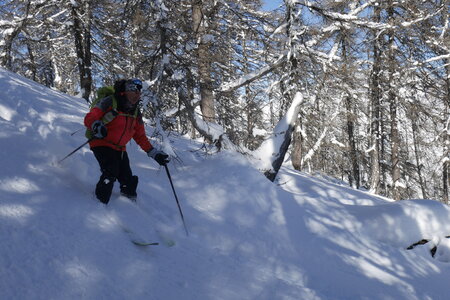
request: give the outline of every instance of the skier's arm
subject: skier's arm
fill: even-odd
[[[98,107],[93,107],[90,112],[86,114],[85,118],[84,119],[84,124],[87,128],[91,128],[92,124],[96,121],[101,120],[105,112],[103,111]]]
[[[135,132],[133,136],[133,138],[136,142],[142,149],[143,151],[147,152],[151,151],[153,147],[147,137],[145,133],[145,129],[143,121],[141,116],[137,116],[137,121],[135,127]]]
[[[96,121],[102,119],[106,112],[110,110],[113,102],[112,97],[107,97],[102,99],[91,109],[89,113],[85,116],[84,123],[87,128],[91,128],[92,124]]]

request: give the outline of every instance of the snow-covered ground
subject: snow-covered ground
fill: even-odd
[[[430,200],[414,200],[395,202],[355,190],[322,177],[314,177],[283,167],[276,184],[271,183],[255,167],[256,163],[236,153],[205,154],[197,142],[171,134],[172,146],[180,158],[169,165],[190,235],[186,236],[166,173],[132,142],[128,149],[133,170],[140,179],[137,204],[119,196],[117,186],[107,207],[94,199],[92,193],[99,174],[97,163],[86,146],[59,165],[57,161],[85,141],[81,124],[88,107],[83,100],[61,94],[0,68],[0,299],[256,299],[261,300],[284,299],[448,299],[450,269],[450,213],[449,207]],[[161,242],[159,246],[140,247],[133,244],[123,227],[131,229],[143,239]],[[408,246],[424,238],[431,239],[429,243],[407,250]],[[430,250],[437,244],[436,258],[431,257]],[[175,246],[167,247],[172,240]]]

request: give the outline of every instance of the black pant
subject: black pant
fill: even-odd
[[[127,152],[121,151],[117,151],[108,147],[94,147],[92,150],[99,164],[102,173],[96,187],[95,193],[97,198],[102,202],[106,204],[108,203],[111,196],[114,183],[116,179],[119,180],[121,192],[127,196],[134,198],[136,197],[136,192],[138,181],[138,177],[132,175]]]

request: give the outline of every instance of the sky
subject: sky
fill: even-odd
[[[278,8],[283,2],[282,0],[264,0],[263,3],[264,3],[263,8],[265,10],[273,10]]]
[[[82,120],[88,108],[84,100],[52,90],[0,68],[0,192],[0,299],[209,299],[244,300],[304,299],[308,300],[389,299],[428,300],[447,299],[450,270],[450,208],[433,200],[415,199],[397,202],[354,189],[342,182],[319,173],[312,175],[293,170],[288,159],[284,164],[275,182],[267,181],[260,169],[262,164],[257,155],[244,155],[231,151],[205,153],[201,141],[171,133],[169,144],[176,156],[168,165],[185,219],[189,237],[185,232],[166,172],[132,141],[127,147],[133,173],[139,177],[138,198],[136,204],[120,196],[117,185],[107,207],[96,200],[93,191],[99,175],[97,163],[88,147],[84,147],[61,163],[57,162],[85,141]],[[136,246],[132,240],[159,242],[157,246]],[[406,249],[423,238],[429,240],[426,244]],[[154,128],[146,124],[148,136],[152,136]],[[430,252],[435,246],[437,250],[433,258]],[[153,138],[154,146],[159,147],[159,142]]]

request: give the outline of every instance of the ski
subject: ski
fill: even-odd
[[[130,240],[134,245],[141,246],[155,246],[160,244],[158,242],[154,242],[146,241],[135,233],[135,232],[130,229],[122,224],[119,225],[122,227],[123,232],[125,232],[128,236]]]
[[[160,242],[147,241],[143,238],[127,227],[122,224],[120,224],[121,227],[124,233],[126,233],[131,242],[135,245],[144,247],[145,246],[155,246],[160,245]],[[167,247],[172,247],[175,245],[175,241],[171,239],[164,237],[159,236],[162,238],[162,244]]]
[[[156,230],[154,233],[156,234],[156,239],[150,238],[148,239],[142,235],[144,231],[140,230],[137,232],[130,227],[129,225],[124,223],[122,219],[119,217],[120,213],[118,209],[116,213],[114,210],[106,213],[111,213],[110,217],[113,222],[119,226],[124,234],[125,234],[132,244],[143,247],[148,246],[155,246],[162,245],[166,247],[172,247],[176,245],[176,242],[172,239],[164,234]],[[143,210],[133,201],[132,203],[139,211],[145,215],[149,213]],[[129,201],[128,197],[126,200]],[[147,236],[147,233],[144,234]]]
[[[134,245],[141,246],[155,246],[160,244],[157,242],[147,242],[136,240],[131,239],[131,241]]]
[[[153,242],[145,241],[145,240],[141,238],[136,236],[135,234],[131,232],[127,232],[127,233],[129,236],[130,240],[134,245],[141,246],[152,246],[163,245],[167,247],[172,247],[176,245],[175,241],[171,239],[167,238],[162,238],[161,242]]]

